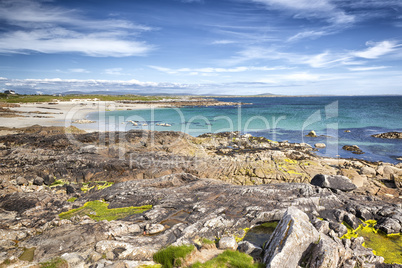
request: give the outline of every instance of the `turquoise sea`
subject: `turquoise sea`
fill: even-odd
[[[396,159],[402,156],[402,140],[394,140],[374,138],[370,135],[384,132],[395,131],[402,131],[402,96],[353,96],[349,97],[267,97],[227,98],[216,98],[222,101],[238,102],[239,106],[200,107],[167,108],[121,111],[107,111],[103,117],[96,113],[88,115],[88,119],[97,120],[101,129],[127,131],[131,129],[146,129],[162,131],[181,131],[194,136],[209,132],[238,131],[278,141],[288,140],[290,142],[305,142],[313,146],[317,143],[325,143],[328,148],[320,149],[316,153],[323,156],[364,159],[372,161],[381,161],[395,163],[401,162]],[[342,149],[342,145],[358,145],[365,153],[360,155],[356,155]],[[320,136],[316,138],[305,137],[312,129]],[[137,122],[138,126],[126,122],[129,120]],[[163,127],[159,124],[169,124]]]

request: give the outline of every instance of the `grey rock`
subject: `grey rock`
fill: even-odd
[[[43,185],[44,181],[44,179],[40,177],[36,177],[33,181],[33,184],[36,185],[40,186]]]
[[[232,236],[228,236],[230,237],[223,237],[219,240],[218,247],[220,249],[224,250],[228,249],[235,250],[238,248],[238,245],[234,237]]]
[[[95,247],[96,251],[101,254],[106,254],[111,251],[115,255],[117,255],[117,259],[138,260],[152,260],[152,255],[157,252],[157,248],[146,246],[141,247],[133,245],[130,243],[118,241],[108,240],[105,240],[97,242]],[[120,251],[116,251],[117,248]]]
[[[338,237],[340,237],[347,233],[347,231],[348,231],[346,226],[341,223],[330,222],[329,225],[330,229],[331,229],[336,232]]]
[[[346,215],[345,213],[344,219],[345,223],[352,227],[354,229],[358,228],[358,227],[362,222],[352,214],[351,213],[347,213]]]
[[[355,184],[352,183],[350,179],[344,176],[338,175],[327,175],[317,174],[319,175],[315,175],[313,179],[311,180],[311,184],[317,186],[324,188],[328,188],[333,190],[350,191],[354,190],[357,188]]]
[[[270,239],[266,244],[264,256],[263,260],[267,267],[297,267],[298,264],[303,254],[311,244],[318,241],[319,237],[319,233],[309,221],[307,214],[294,207],[289,207],[273,233]]]
[[[146,227],[146,229],[147,233],[150,234],[154,234],[159,233],[165,230],[165,229],[164,225],[160,224],[152,224]]]
[[[316,143],[314,146],[317,148],[326,148],[326,144],[322,143]]]
[[[361,169],[361,174],[364,175],[374,177],[376,175],[376,171],[375,169],[371,167],[366,166]]]
[[[373,214],[372,213],[368,208],[364,207],[358,207],[356,210],[356,216],[359,218],[363,219],[363,221],[365,221],[369,220],[373,218]]]
[[[16,180],[17,185],[21,186],[25,185],[28,185],[29,184],[27,180],[23,177],[19,176]]]
[[[350,151],[355,154],[364,154],[364,152],[356,145],[345,145],[341,148],[344,150]]]
[[[60,256],[63,259],[67,261],[70,267],[74,267],[79,268],[81,267],[84,268],[85,260],[82,256],[75,252],[73,253],[65,253]]]
[[[322,220],[317,221],[314,225],[318,232],[320,233],[327,234],[330,230],[329,226],[329,222],[324,220]]]
[[[238,243],[238,246],[237,250],[241,252],[243,252],[251,256],[255,259],[260,259],[263,252],[263,249],[247,241],[242,241]]]
[[[396,220],[392,218],[384,218],[380,220],[375,227],[375,228],[379,229],[387,234],[392,234],[399,233],[401,230],[401,224]]]
[[[314,245],[312,249],[309,253],[311,256],[307,263],[305,267],[316,268],[335,268],[340,267],[339,261],[341,260],[342,254],[346,250],[329,237],[325,235],[321,235],[318,244]]]
[[[43,183],[48,186],[49,186],[56,181],[55,180],[55,179],[53,175],[49,174],[49,175],[44,176],[43,181],[44,179]]]

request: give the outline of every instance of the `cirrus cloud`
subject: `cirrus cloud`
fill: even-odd
[[[96,20],[90,19],[83,16],[76,10],[70,10],[52,6],[50,3],[42,1],[26,0],[6,0],[0,2],[0,21],[7,26],[7,30],[0,34],[0,53],[9,54],[29,54],[33,52],[48,53],[78,53],[95,57],[112,57],[143,56],[153,49],[153,46],[141,41],[136,40],[135,36],[142,31],[152,30],[152,28],[141,25],[136,25],[129,21],[112,19]]]

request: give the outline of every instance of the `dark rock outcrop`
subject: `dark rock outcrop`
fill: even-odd
[[[388,133],[383,133],[372,135],[372,137],[387,139],[402,139],[402,132],[386,132]]]
[[[364,152],[356,145],[344,145],[342,148],[343,150],[350,151],[355,154],[364,154]]]
[[[350,179],[344,176],[338,175],[327,175],[317,174],[319,175],[315,175],[313,179],[311,180],[311,184],[317,186],[324,188],[328,188],[333,190],[350,191],[357,189],[356,185],[351,182]]]

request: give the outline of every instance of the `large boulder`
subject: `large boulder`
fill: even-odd
[[[269,267],[273,267],[277,268],[284,267],[297,267],[302,256],[312,243],[317,242],[319,238],[319,233],[309,221],[307,214],[294,207],[289,207],[271,236],[270,240],[266,243],[263,261]]]
[[[238,245],[234,237],[232,236],[228,236],[230,237],[223,237],[219,240],[219,244],[218,245],[219,249],[225,250],[227,249],[236,250],[238,247]]]
[[[350,191],[354,190],[358,187],[356,185],[352,183],[350,179],[344,176],[340,175],[327,175],[317,174],[319,175],[315,175],[313,179],[311,180],[311,184],[323,188],[328,188],[333,190]]]
[[[345,250],[342,246],[338,244],[332,239],[326,235],[321,235],[320,240],[318,244],[314,245],[312,249],[310,254],[310,258],[307,262],[308,266],[305,267],[316,268],[336,268],[340,266],[339,262],[344,256]]]

